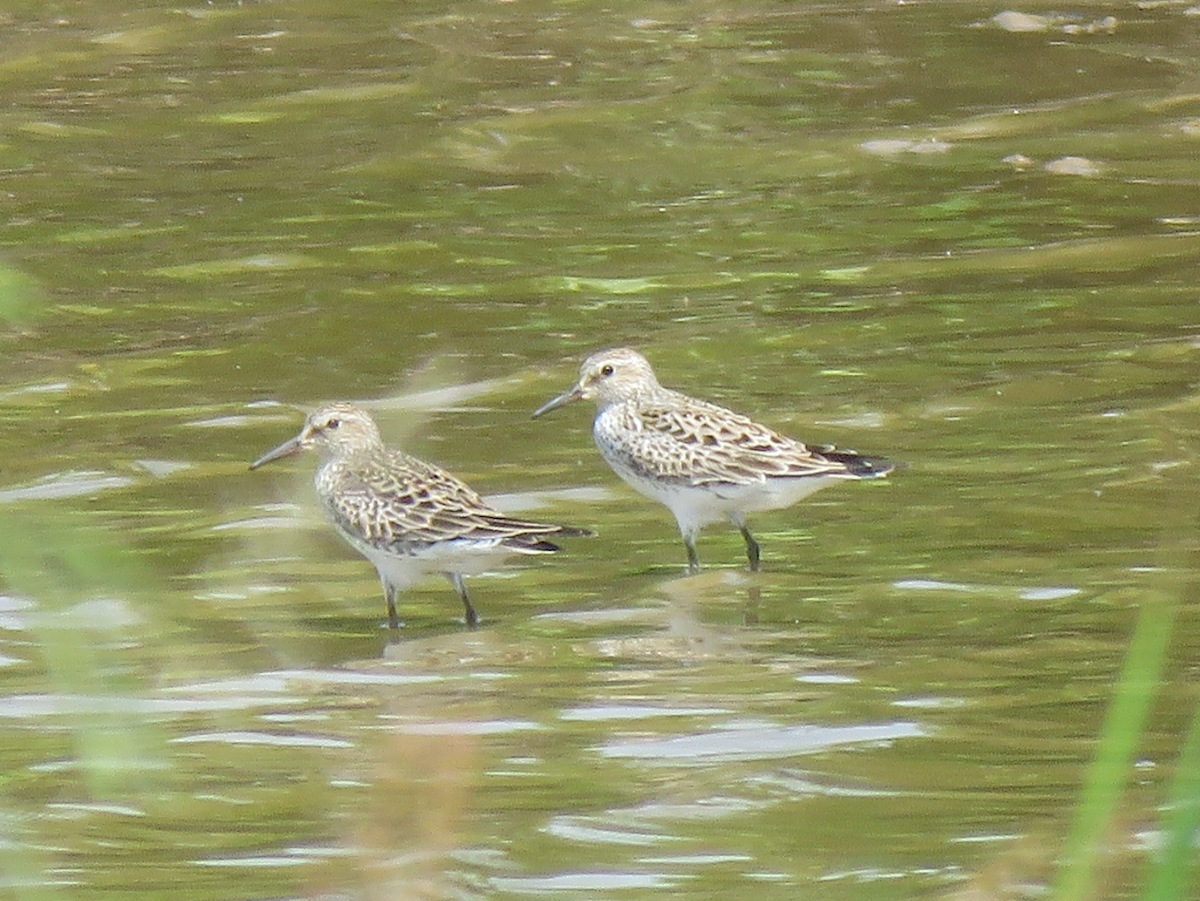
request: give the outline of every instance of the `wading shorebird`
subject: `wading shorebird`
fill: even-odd
[[[844,480],[884,477],[897,466],[892,461],[826,446],[810,446],[784,436],[735,412],[661,386],[646,358],[630,348],[619,348],[596,352],[582,362],[579,378],[572,388],[535,410],[533,418],[579,400],[594,400],[598,406],[591,432],[602,457],[619,477],[642,494],[667,506],[675,517],[687,551],[689,571],[700,571],[694,542],[702,526],[727,518],[744,537],[751,571],[760,569],[760,548],[745,524],[745,514],[788,507],[820,489]]]
[[[347,403],[332,403],[309,414],[299,433],[250,464],[252,470],[272,461],[315,447],[322,456],[315,477],[316,491],[325,512],[343,538],[374,565],[383,586],[391,629],[400,626],[396,611],[396,594],[429,572],[444,573],[463,602],[466,624],[476,626],[479,619],[469,600],[463,576],[479,573],[510,554],[542,554],[561,550],[548,537],[591,535],[587,530],[512,518],[493,508],[461,480],[435,466],[385,446],[375,422],[366,411]]]

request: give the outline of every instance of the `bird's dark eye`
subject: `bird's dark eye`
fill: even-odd
[[[609,377],[613,375],[614,371],[614,367],[610,364],[606,364],[601,368],[600,373],[603,377]]]
[[[330,419],[327,423],[326,428],[331,429],[336,429],[340,426],[341,422],[339,419]]]

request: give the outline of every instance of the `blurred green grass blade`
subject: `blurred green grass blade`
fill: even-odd
[[[1169,811],[1165,818],[1163,833],[1163,846],[1156,858],[1141,897],[1142,901],[1176,901],[1190,896],[1189,889],[1197,867],[1196,836],[1200,826],[1200,705],[1194,715],[1177,762],[1168,797]]]
[[[0,809],[0,876],[3,880],[3,897],[19,901],[62,901],[63,893],[51,885],[47,874],[51,872],[47,854],[30,835],[30,827],[23,817]]]
[[[128,550],[112,532],[99,528],[85,516],[67,511],[44,513],[14,507],[0,510],[0,570],[7,588],[36,602],[38,612],[30,618],[30,627],[37,638],[37,648],[56,692],[71,704],[88,698],[94,707],[73,715],[71,732],[82,772],[93,798],[121,797],[151,780],[151,773],[163,769],[161,742],[147,722],[131,713],[129,699],[139,696],[137,680],[127,663],[109,651],[115,635],[102,623],[86,622],[86,602],[105,598],[130,597],[146,589],[145,575]]]
[[[1093,897],[1093,887],[1117,807],[1131,772],[1133,761],[1147,716],[1160,682],[1173,625],[1175,605],[1165,598],[1142,605],[1117,687],[1105,717],[1098,747],[1088,768],[1082,793],[1063,859],[1057,872],[1051,896],[1055,901],[1084,901]]]
[[[42,288],[34,279],[17,269],[4,263],[0,263],[0,320],[6,320],[13,323],[23,323],[33,318],[45,306],[45,298]]]

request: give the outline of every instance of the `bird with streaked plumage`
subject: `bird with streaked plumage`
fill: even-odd
[[[751,571],[760,569],[760,547],[746,525],[745,514],[789,507],[816,491],[840,481],[881,478],[897,467],[894,462],[828,446],[805,445],[725,408],[661,386],[646,358],[628,347],[596,352],[583,361],[578,380],[570,389],[539,407],[532,415],[537,417],[579,400],[593,400],[598,407],[591,431],[600,453],[616,474],[638,492],[669,507],[676,520],[687,551],[689,571],[698,573],[700,565],[694,543],[701,527],[725,519],[738,528],[744,540]]]
[[[548,538],[591,535],[588,530],[513,518],[493,508],[461,480],[439,468],[400,451],[386,448],[376,424],[366,411],[348,403],[331,403],[310,413],[299,433],[251,463],[250,469],[312,448],[322,455],[315,477],[316,491],[324,511],[340,535],[374,565],[383,586],[391,629],[400,625],[396,610],[396,594],[429,572],[445,574],[463,603],[466,623],[473,628],[479,621],[464,584],[464,576],[479,573],[512,554],[546,554],[562,549]]]

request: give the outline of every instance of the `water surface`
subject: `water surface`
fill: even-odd
[[[1089,3],[1024,21],[982,4],[373,3],[21,8],[4,19],[0,345],[0,649],[5,883],[17,897],[274,898],[909,898],[1044,876],[1064,832],[1139,607],[1177,602],[1176,640],[1128,803],[1128,829],[1152,821],[1195,692],[1194,456],[1197,407],[1197,37],[1185,3],[1125,8]],[[691,578],[669,513],[623,488],[593,450],[582,405],[530,422],[528,412],[568,386],[587,351],[628,342],[649,356],[664,383],[739,409],[791,435],[906,461],[888,482],[842,486],[751,522],[764,548],[763,573],[748,575],[737,531],[712,526],[698,543],[707,570]],[[298,429],[303,409],[330,399],[369,401],[389,440],[448,468],[508,508],[597,530],[552,559],[518,562],[471,585],[483,628],[466,633],[445,580],[431,579],[402,597],[403,640],[389,645],[375,574],[322,523],[310,487],[312,459],[249,473],[247,463]],[[1120,897],[1142,859],[1140,849],[1104,889]]]

